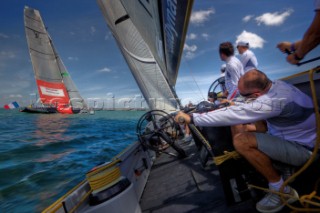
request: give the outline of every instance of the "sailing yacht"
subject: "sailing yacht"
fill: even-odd
[[[69,73],[63,63],[56,50],[43,22],[42,18],[39,11],[26,6],[24,9],[24,22],[28,46],[36,81],[41,103],[40,105],[33,105],[22,109],[21,112],[42,113],[52,113],[56,112],[69,114],[78,113],[82,110],[87,109],[86,104],[71,78]]]
[[[265,186],[266,182],[244,159],[226,159],[222,164],[214,165],[214,156],[220,156],[226,151],[233,151],[230,127],[199,128],[195,126],[190,126],[194,140],[187,144],[178,141],[179,129],[173,120],[174,113],[182,107],[174,90],[182,52],[192,7],[193,0],[178,1],[174,0],[158,1],[138,0],[97,0],[98,4],[109,27],[151,111],[146,112],[138,121],[136,133],[139,139],[109,161],[88,171],[84,180],[42,212],[110,212],[114,213],[165,212],[256,212],[254,204],[260,198],[264,191],[254,190],[247,184]],[[311,70],[283,79],[292,84],[296,85],[306,93],[313,96],[315,109],[319,109],[316,91],[320,91],[320,76],[313,73],[320,72],[319,67]],[[311,185],[320,174],[314,162],[305,175],[297,179],[293,184],[300,194],[306,194],[313,190]],[[167,150],[160,149],[165,142],[171,145]],[[317,205],[312,211],[320,211]],[[305,209],[309,208],[309,204],[300,208]],[[312,205],[320,203],[313,201]]]

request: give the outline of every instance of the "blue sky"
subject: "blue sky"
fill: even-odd
[[[141,94],[137,85],[108,28],[96,1],[92,0],[58,0],[52,1],[30,0],[1,0],[0,5],[0,104],[2,105],[16,100],[22,105],[29,104],[32,94],[36,92],[36,87],[25,35],[23,20],[23,9],[25,5],[39,10],[50,35],[61,58],[83,97],[90,102],[94,100],[101,103],[101,100],[110,98],[112,93],[117,99],[130,101]],[[207,91],[210,85],[220,74],[220,66],[224,63],[219,59],[218,47],[221,42],[228,41],[234,43],[241,38],[249,41],[252,51],[256,54],[260,69],[266,73],[272,80],[312,68],[320,63],[320,61],[299,67],[288,64],[285,60],[285,56],[275,47],[279,41],[294,41],[301,38],[313,19],[314,13],[313,1],[269,0],[250,1],[246,0],[195,0],[176,86],[177,93],[185,105],[190,99],[193,103],[206,99]],[[305,59],[310,59],[320,55],[320,46],[308,54]],[[134,104],[134,100],[126,104]],[[104,104],[110,106],[112,102]]]

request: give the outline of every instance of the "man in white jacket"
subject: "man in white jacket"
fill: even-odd
[[[266,120],[268,128],[268,132],[266,133],[239,131],[233,135],[233,144],[236,151],[245,158],[268,180],[270,189],[279,191],[284,181],[274,168],[272,162],[274,160],[297,166],[301,166],[309,159],[316,140],[316,121],[313,103],[311,98],[293,86],[279,80],[273,82],[262,72],[254,69],[244,74],[240,79],[238,85],[238,90],[240,94],[247,101],[241,102],[236,102],[231,106],[206,113],[201,114],[195,113],[191,116],[185,113],[179,112],[176,117],[177,122],[181,115],[187,123],[193,122],[197,126],[233,126],[237,127],[238,124],[252,123],[257,121]],[[261,212],[277,212],[283,208],[283,204],[279,196],[275,194],[269,193],[260,201],[256,205],[257,210]],[[284,191],[294,197],[298,197],[297,192],[289,186],[285,186]],[[296,200],[288,197],[287,200],[290,203]]]
[[[237,84],[240,78],[244,73],[243,67],[239,59],[234,56],[234,48],[231,42],[224,42],[219,45],[219,52],[221,60],[226,62],[225,77],[225,85],[227,90],[227,94],[223,94],[226,95],[228,100],[232,100],[234,98],[238,96]]]
[[[241,62],[244,68],[244,72],[246,72],[253,69],[257,69],[258,65],[258,63],[257,59],[255,55],[249,48],[249,42],[243,41],[239,41],[237,44],[237,48],[240,55],[239,54],[239,59]]]

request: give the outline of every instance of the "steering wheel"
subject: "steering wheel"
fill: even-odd
[[[185,157],[187,156],[185,152],[175,141],[177,134],[177,127],[173,117],[169,114],[164,111],[160,110],[151,110],[142,115],[138,122],[136,129],[136,133],[141,144],[145,147],[149,149],[153,150],[157,152],[163,152],[161,149],[164,144],[169,144],[172,148],[176,150],[180,157]]]
[[[217,99],[219,95],[221,95],[226,91],[225,82],[225,77],[221,77],[217,79],[211,84],[210,88],[209,86],[208,94],[208,98],[211,98],[215,100]]]

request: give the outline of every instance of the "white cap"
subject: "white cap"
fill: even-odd
[[[221,67],[221,69],[220,69],[222,73],[225,72],[226,66],[226,64],[222,64]]]
[[[237,46],[242,46],[249,47],[249,42],[243,41],[239,41],[238,43],[237,41]]]

